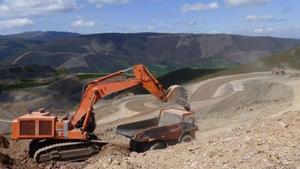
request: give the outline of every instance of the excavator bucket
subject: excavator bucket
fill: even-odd
[[[178,85],[173,85],[169,87],[167,91],[167,96],[168,102],[173,102],[178,104],[182,106],[188,111],[190,111],[191,110],[190,105],[188,99],[188,94],[187,89],[182,86]]]

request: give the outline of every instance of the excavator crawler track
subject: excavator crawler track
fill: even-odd
[[[101,149],[102,146],[106,144],[106,143],[100,140],[89,140],[91,141],[84,142],[80,141],[70,142],[58,143],[49,145],[39,149],[36,151],[33,157],[36,162],[38,163],[42,163],[52,161],[82,161],[87,159],[93,155],[98,153]]]

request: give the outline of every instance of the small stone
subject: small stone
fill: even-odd
[[[52,167],[48,165],[48,166],[45,167],[45,169],[51,169]]]
[[[279,124],[281,127],[287,128],[289,125],[290,124],[287,124],[282,121],[280,121]]]
[[[135,152],[131,152],[130,156],[135,157],[139,154]]]
[[[247,142],[251,140],[251,137],[247,136],[245,136],[244,141]]]
[[[214,158],[212,157],[216,156],[217,153],[214,151],[210,151],[208,154],[210,158]]]
[[[106,163],[102,163],[102,167],[105,168],[109,167],[108,166]]]
[[[113,161],[111,157],[108,159],[109,164],[113,162],[111,161]]]
[[[193,168],[197,167],[198,166],[198,162],[196,161],[193,162],[192,161],[190,166]]]
[[[274,162],[279,160],[279,157],[276,155],[270,155],[268,156],[270,161]]]

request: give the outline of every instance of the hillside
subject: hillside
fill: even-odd
[[[267,57],[256,63],[255,62],[255,67],[257,68],[266,69],[274,67],[284,68],[289,69],[287,68],[296,69],[300,69],[300,49],[299,47],[288,51],[273,55]]]
[[[268,71],[275,67],[287,69],[300,69],[300,49],[299,47],[287,51],[278,53],[273,55],[268,56],[252,64],[249,64],[241,65],[237,67],[226,71],[236,71],[240,73],[250,72],[257,71]]]
[[[154,33],[134,33],[130,34],[108,33],[103,34],[96,34],[67,37],[35,49],[18,58],[15,63],[20,64],[31,64],[50,65],[57,68],[65,67],[72,72],[110,72],[129,67],[134,64],[138,63],[142,63],[148,66],[155,74],[164,74],[172,70],[185,67],[208,68],[227,68],[232,67],[238,64],[252,63],[268,55],[292,48],[296,46],[300,45],[300,40],[278,38],[266,37],[252,37],[236,35],[218,34],[176,34]]]
[[[183,68],[171,72],[159,77],[158,76],[158,80],[165,88],[170,86],[174,84],[181,84],[186,83],[196,78],[205,76],[211,74],[215,73],[222,70],[223,69],[197,69],[187,68]]]
[[[36,47],[44,44],[44,42],[34,40],[18,39],[12,39],[0,38],[0,63],[8,64],[9,63],[13,63],[13,59],[27,52],[27,51]]]
[[[41,47],[42,46],[48,43],[50,43],[63,38],[70,37],[79,36],[79,34],[66,32],[58,32],[52,31],[46,32],[38,31],[36,32],[26,32],[18,34],[4,35],[0,36],[0,64],[16,64],[16,60],[18,57],[23,55],[35,48]]]
[[[295,69],[299,70],[300,68],[300,48],[298,47],[299,48],[294,48],[286,51],[271,55],[267,56],[264,58],[254,63],[248,64],[239,65],[233,68],[220,71],[216,72],[217,73],[212,73],[206,76],[199,76],[193,79],[193,81],[200,81],[211,78],[219,76],[231,75],[236,74],[246,73],[255,72],[259,72],[270,71],[274,68],[291,69]]]

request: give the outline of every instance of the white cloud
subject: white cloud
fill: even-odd
[[[27,18],[17,18],[15,19],[11,19],[0,21],[0,30],[10,29],[13,28],[22,27],[30,25],[34,24],[33,23],[33,21]]]
[[[95,22],[93,21],[91,21],[80,19],[73,21],[71,25],[73,27],[94,27],[95,26]]]
[[[265,21],[280,22],[285,21],[288,19],[281,18],[277,18],[270,15],[249,15],[244,18],[246,21]]]
[[[274,18],[270,15],[260,15],[262,16],[254,15],[249,15],[245,17],[245,20],[250,21],[260,21],[271,20]]]
[[[139,29],[139,27],[137,26],[132,26],[130,29],[134,31],[138,31]]]
[[[95,4],[97,8],[101,8],[105,5],[108,4],[125,4],[131,1],[129,0],[89,0],[90,3]]]
[[[2,0],[0,4],[0,15],[3,16],[25,16],[42,15],[46,15],[50,13],[57,12],[63,12],[72,10],[78,7],[78,6],[75,0]]]
[[[207,33],[215,34],[219,34],[223,32],[219,30],[212,30],[213,31]]]
[[[187,12],[194,11],[210,10],[219,8],[219,4],[216,2],[214,2],[207,4],[199,2],[200,3],[189,4],[185,4],[181,7],[181,11],[185,13]]]
[[[148,28],[146,29],[150,30],[154,30],[155,28],[155,27],[150,25],[146,27]]]
[[[197,25],[197,22],[193,21],[190,21],[182,20],[180,21],[175,23],[174,25],[178,26],[189,27],[193,27]]]
[[[254,5],[258,5],[268,3],[272,1],[270,0],[225,0],[225,3],[231,6],[241,6]]]
[[[260,26],[257,28],[255,28],[253,32],[257,34],[262,34],[269,33],[275,30],[274,29],[274,28]]]

